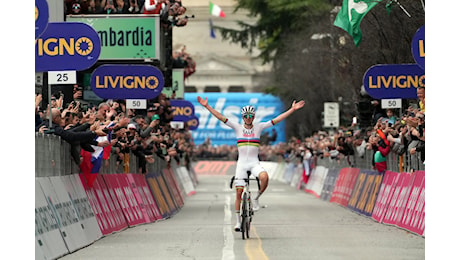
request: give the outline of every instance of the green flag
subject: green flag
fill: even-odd
[[[394,4],[393,0],[391,0],[386,4],[386,9],[389,16],[390,14],[391,10]]]
[[[359,1],[355,0],[343,0],[343,4],[333,24],[349,33],[352,37],[356,46],[360,46],[359,45],[361,41],[362,35],[360,28],[360,24],[365,15],[369,12],[369,10],[379,3],[382,0],[363,0]]]

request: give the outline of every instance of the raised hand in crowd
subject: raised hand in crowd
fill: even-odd
[[[42,94],[36,94],[35,97],[35,112],[38,112],[39,105],[41,104],[42,98]]]
[[[108,14],[112,13],[116,13],[117,10],[116,9],[114,5],[114,4],[113,0],[107,0],[105,7],[104,8],[104,12],[105,10]]]

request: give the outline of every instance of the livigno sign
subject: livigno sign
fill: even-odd
[[[89,68],[96,63],[100,54],[100,43],[99,38],[95,30],[90,26],[84,23],[76,22],[49,22],[45,30],[35,42],[35,72],[55,71],[78,70],[83,70]]]
[[[411,46],[412,48],[412,52],[415,62],[423,69],[425,69],[425,26],[421,26],[417,31],[413,37]]]
[[[150,16],[115,15],[107,16],[95,15],[91,16],[87,15],[81,16],[68,15],[66,21],[76,21],[85,23],[93,27],[100,37],[101,45],[101,49],[100,60],[109,59],[159,59],[160,55],[160,23],[158,15]]]
[[[378,99],[391,99],[396,98],[409,99],[413,99],[417,98],[417,87],[425,87],[425,71],[416,64],[379,64],[371,67],[367,70],[363,78],[363,84],[367,93],[372,97]]]
[[[49,14],[48,5],[46,1],[47,0],[35,0],[35,39],[37,39],[45,30],[47,26],[49,18]]]
[[[162,72],[156,67],[149,65],[104,65],[100,66],[94,70],[91,76],[91,87],[95,94],[101,98],[106,99],[152,99],[158,96],[161,92],[164,86],[164,80]]]

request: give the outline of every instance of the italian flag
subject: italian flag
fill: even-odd
[[[209,1],[210,14],[214,16],[225,17],[225,14],[219,6],[214,4],[210,2]]]

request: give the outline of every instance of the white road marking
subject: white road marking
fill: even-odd
[[[232,215],[231,206],[231,199],[230,195],[227,195],[225,204],[224,209],[224,222],[223,229],[224,241],[224,245],[222,255],[222,260],[234,260],[235,258],[233,247],[234,245],[234,239],[231,224]]]

